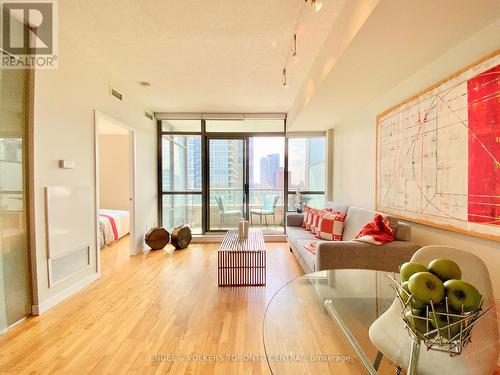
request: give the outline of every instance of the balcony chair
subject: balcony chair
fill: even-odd
[[[426,351],[424,343],[421,345],[418,366],[418,374],[426,375],[437,374],[471,375],[480,374],[491,374],[496,365],[498,354],[498,330],[492,286],[487,268],[483,261],[478,257],[469,252],[446,246],[426,246],[417,251],[413,256],[411,261],[426,265],[435,258],[446,258],[455,261],[462,270],[462,279],[475,286],[482,295],[484,301],[483,308],[494,307],[472,329],[472,340],[464,349],[460,355],[452,357],[447,353],[430,350]],[[382,354],[403,368],[407,368],[410,355],[411,340],[402,322],[400,301],[396,299],[386,312],[379,317],[372,325],[369,331],[370,339]]]
[[[264,216],[266,227],[268,227],[267,216],[272,216],[273,220],[273,224],[276,228],[275,217],[276,207],[279,199],[279,195],[270,195],[264,197],[263,201],[263,205],[261,208],[251,209],[250,212],[250,217],[251,225],[253,225],[253,215],[259,215],[260,219],[260,223],[262,227],[262,217]]]
[[[216,195],[215,200],[216,201],[218,206],[220,219],[219,222],[219,229],[224,223],[224,219],[227,215],[229,217],[233,216],[232,217],[238,216],[236,217],[242,218],[243,216],[242,210],[236,209],[229,210],[225,208],[222,196],[217,196]]]

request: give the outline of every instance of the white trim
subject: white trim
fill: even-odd
[[[24,317],[22,318],[8,326],[0,330],[0,335],[2,335],[6,333],[11,329],[27,319],[28,318]]]
[[[286,119],[287,113],[163,113],[159,113],[155,113],[154,116],[156,120],[199,120],[203,119],[208,120],[233,120],[256,119],[280,119],[282,120]]]
[[[25,317],[22,318],[8,326],[7,330],[11,329],[18,325],[27,319],[26,315]]]
[[[129,146],[130,154],[130,179],[129,183],[130,205],[130,255],[135,255],[145,251],[142,249],[137,249],[136,246],[136,191],[136,130],[124,123],[95,109],[94,114],[94,144],[94,152],[95,158],[94,162],[95,174],[95,205],[96,227],[96,247],[97,271],[100,276],[101,272],[100,249],[98,238],[99,236],[99,151],[99,119],[104,118],[127,130],[128,132],[130,144]]]
[[[286,134],[287,138],[311,138],[326,137],[326,131],[318,131],[302,132],[304,131],[296,132],[290,132],[288,130]]]
[[[84,279],[72,285],[68,288],[48,299],[37,305],[32,305],[32,311],[33,315],[40,315],[61,302],[66,299],[73,295],[99,278],[99,273],[93,273]]]
[[[224,238],[224,234],[215,234],[213,235],[205,235],[193,236],[191,243],[217,243],[222,242],[223,238]]]

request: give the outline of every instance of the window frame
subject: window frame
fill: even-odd
[[[208,214],[209,207],[208,154],[207,156],[209,139],[220,138],[243,138],[247,147],[249,137],[281,136],[285,137],[284,148],[284,165],[285,173],[283,193],[284,195],[283,204],[285,213],[289,211],[288,199],[290,195],[295,195],[295,190],[289,190],[289,140],[296,138],[309,138],[322,137],[326,140],[327,136],[326,132],[287,133],[287,119],[284,115],[283,122],[283,132],[229,132],[225,133],[219,132],[206,132],[206,122],[214,118],[200,116],[196,119],[200,121],[201,127],[199,132],[185,131],[163,131],[162,124],[163,117],[156,118],[157,126],[157,159],[158,225],[163,227],[163,197],[170,195],[201,195],[202,212],[201,225],[201,235],[220,231],[210,230]],[[200,136],[201,140],[201,156],[202,180],[201,189],[193,191],[179,190],[163,191],[163,136]],[[327,189],[327,183],[325,183],[325,190],[300,190],[301,194],[306,195],[323,195],[326,201]],[[327,171],[327,160],[328,151],[325,145],[325,178],[328,176]],[[248,178],[248,158],[245,158],[246,175]],[[246,194],[248,200],[248,183],[246,183],[244,194]],[[185,119],[193,120],[193,118],[186,118],[180,117],[175,119],[180,120]],[[286,225],[284,229],[286,235]]]
[[[327,170],[327,157],[328,153],[327,144],[327,136],[326,132],[302,132],[300,133],[294,133],[287,135],[286,142],[287,158],[286,160],[288,165],[288,154],[289,142],[291,139],[310,138],[325,138],[325,167],[324,171],[325,175],[325,185],[324,190],[299,190],[302,195],[324,195],[326,203],[327,187],[326,179],[328,175]],[[297,190],[293,190],[287,189],[287,204],[288,202],[288,197],[295,194]],[[287,178],[287,188],[290,170],[289,165],[286,166]]]
[[[158,211],[158,220],[159,226],[163,226],[163,197],[168,195],[172,196],[181,195],[201,195],[202,199],[201,200],[202,204],[201,211],[202,212],[201,235],[205,235],[205,216],[204,212],[205,202],[205,193],[204,189],[205,181],[205,164],[204,160],[205,154],[204,129],[205,123],[201,118],[200,121],[201,127],[199,132],[179,131],[177,132],[163,131],[162,120],[157,120],[157,158],[158,156],[157,165],[158,165],[157,172],[157,181],[158,203],[157,207]],[[164,191],[163,186],[163,136],[200,136],[201,148],[201,160],[200,160],[202,168],[202,185],[200,190],[189,191],[187,190],[177,190],[173,189],[170,191]]]

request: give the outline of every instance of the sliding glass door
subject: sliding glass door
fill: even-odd
[[[246,217],[245,170],[245,142],[243,138],[208,138],[208,231],[224,230],[237,227],[237,222],[242,218]]]
[[[28,183],[27,170],[27,109],[28,87],[27,83],[28,73],[25,69],[2,69],[0,73],[0,220],[0,333],[6,330],[12,325],[22,319],[31,312],[29,289],[28,254],[27,187]],[[16,33],[23,33],[23,26],[14,17],[12,21],[18,23],[14,29]],[[7,56],[2,52],[2,57]]]
[[[285,137],[281,136],[251,136],[248,141],[249,147],[248,157],[249,169],[249,218],[253,227],[260,227],[266,234],[283,233],[284,229],[284,209],[285,169]]]

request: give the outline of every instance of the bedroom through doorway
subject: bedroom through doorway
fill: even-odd
[[[96,185],[97,219],[97,244],[100,256],[102,251],[114,251],[119,252],[118,256],[125,256],[134,255],[134,233],[133,229],[134,207],[133,191],[134,171],[134,131],[118,121],[101,113],[96,112]]]

